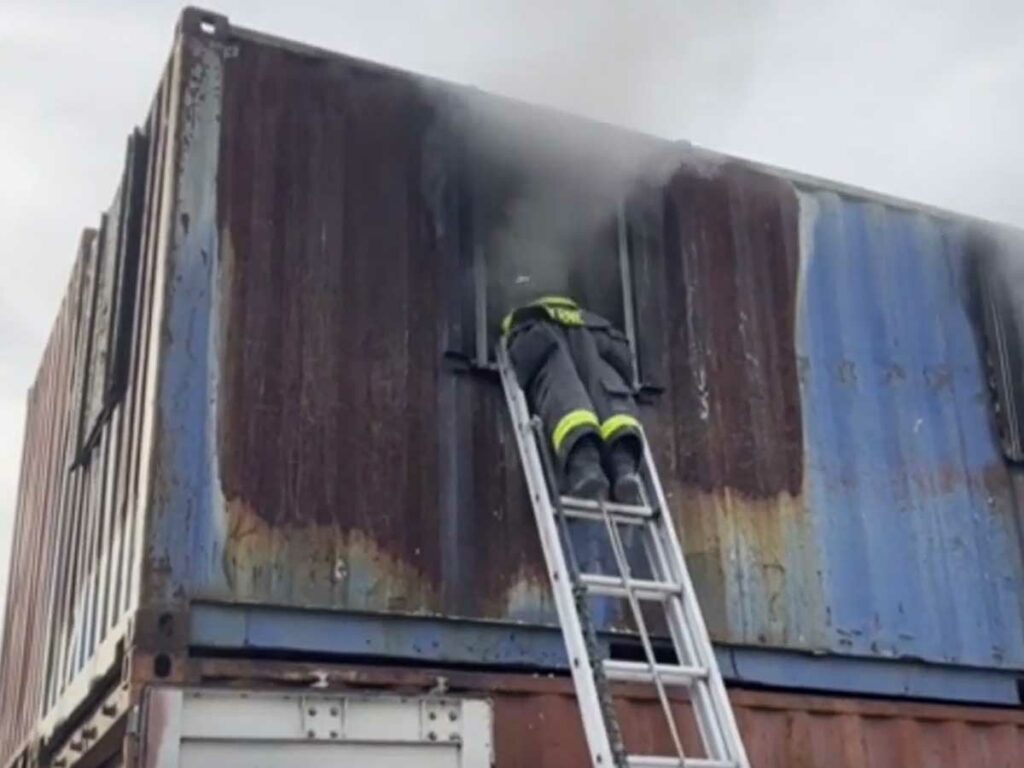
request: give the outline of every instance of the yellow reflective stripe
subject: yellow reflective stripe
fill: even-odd
[[[627,414],[617,414],[604,421],[600,427],[600,433],[603,440],[608,441],[612,439],[616,434],[624,429],[633,428],[639,430],[641,426],[639,421],[631,415]]]
[[[580,327],[585,325],[581,311],[576,303],[571,298],[555,296],[545,296],[532,302],[526,306],[544,310],[552,320],[562,325]],[[502,335],[506,336],[511,332],[516,313],[524,307],[520,307],[508,313],[502,320],[500,326]]]
[[[560,307],[551,307],[549,306],[544,308],[553,321],[566,326],[583,326],[584,322],[580,310]]]
[[[559,420],[552,433],[552,440],[555,451],[558,451],[568,435],[575,429],[582,426],[593,426],[595,430],[599,428],[599,420],[594,412],[583,409],[578,409],[569,412]]]
[[[578,308],[577,303],[571,298],[561,296],[552,295],[539,298],[532,302],[533,305],[547,306],[560,306],[570,308]]]

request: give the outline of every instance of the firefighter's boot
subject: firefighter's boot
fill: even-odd
[[[572,497],[592,500],[607,499],[609,490],[608,480],[602,468],[599,447],[595,440],[582,437],[572,449],[567,457],[563,482],[563,493]]]
[[[608,452],[607,461],[608,475],[611,479],[613,501],[621,504],[636,505],[642,504],[642,482],[638,470],[638,459],[639,449],[628,440],[620,439],[613,444]]]

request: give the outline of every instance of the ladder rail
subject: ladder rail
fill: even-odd
[[[655,527],[666,540],[667,550],[675,556],[670,558],[665,552],[667,562],[671,563],[674,571],[673,575],[683,589],[680,601],[674,601],[684,613],[687,620],[679,625],[691,633],[695,650],[706,649],[706,658],[696,660],[699,665],[709,670],[707,685],[713,704],[708,708],[712,710],[712,722],[718,725],[730,758],[736,761],[738,768],[749,768],[749,761],[717,662],[709,634],[683,554],[682,546],[668,507],[659,475],[654,469],[653,457],[645,430],[640,427],[644,469],[647,481],[653,489],[658,507],[662,512]]]
[[[605,521],[617,566],[626,589],[627,601],[630,607],[650,670],[652,677],[672,741],[680,761],[685,761],[686,757],[664,685],[658,670],[658,663],[656,659],[639,602],[633,590],[631,571],[616,524],[605,511]]]
[[[571,579],[574,602],[584,635],[583,639],[586,651],[586,662],[591,668],[598,694],[598,706],[606,729],[613,758],[618,766],[626,766],[626,756],[621,734],[608,687],[602,659],[594,657],[599,653],[595,631],[590,616],[588,601],[590,594],[580,581],[581,573],[572,542],[564,506],[557,491],[558,485],[551,452],[544,434],[541,419],[533,416],[530,421],[535,443],[539,448],[547,486],[551,491],[559,529],[561,534]]]
[[[680,663],[701,666],[708,670],[708,659],[701,653],[688,625],[683,604],[684,597],[681,587],[674,600],[667,601],[668,627],[675,652]],[[691,701],[697,712],[696,722],[702,739],[712,757],[729,754],[721,723],[715,712],[715,706],[710,691],[703,685],[694,685]],[[651,561],[661,574],[661,578],[679,583],[678,569],[674,568],[666,552],[661,531],[653,525],[649,532],[654,556]]]
[[[655,580],[676,584],[675,592],[664,603],[670,638],[679,663],[683,665],[695,665],[718,675],[717,667],[711,667],[705,654],[701,653],[688,625],[684,608],[681,571],[686,573],[685,562],[676,564],[669,558],[661,529],[666,523],[672,524],[666,501],[659,486],[649,480],[657,477],[652,458],[647,450],[647,438],[641,426],[641,438],[644,449],[641,460],[643,504],[659,511],[646,529],[642,542]],[[691,703],[695,710],[695,719],[702,742],[710,758],[730,755],[722,724],[716,713],[716,706],[706,680],[695,680],[691,688]],[[656,500],[652,506],[651,499],[652,492]]]
[[[570,574],[561,542],[549,491],[543,479],[528,471],[524,471],[542,547],[548,567],[556,609],[560,622],[574,686],[580,697],[600,706],[601,697],[592,670],[592,664],[586,647],[576,647],[584,632],[571,590]],[[542,466],[524,397],[511,369],[507,351],[503,341],[498,348],[499,368],[520,454],[532,466]],[[600,711],[595,714],[589,707],[581,707],[581,718],[594,765],[614,765],[616,760],[608,730]]]

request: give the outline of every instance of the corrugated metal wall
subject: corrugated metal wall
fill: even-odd
[[[1020,515],[995,431],[982,342],[968,282],[971,234],[966,224],[810,188],[798,194],[791,183],[728,163],[682,171],[671,183],[664,272],[653,272],[651,301],[665,305],[666,395],[657,406],[656,435],[670,445],[663,457],[700,594],[715,636],[733,642],[1018,668],[1024,665],[1024,576]]]
[[[163,483],[174,490],[159,508],[154,558],[171,565],[166,579],[155,586],[166,601],[181,593],[207,599],[495,617],[551,615],[542,566],[499,391],[491,381],[442,372],[448,307],[459,308],[459,268],[441,242],[456,233],[439,231],[421,187],[432,111],[419,83],[372,67],[331,62],[241,40],[236,55],[224,62],[223,114],[204,113],[209,132],[196,129],[197,142],[223,125],[217,175],[216,199],[192,194],[194,247],[174,256],[180,275],[169,299]],[[209,63],[197,88],[219,98],[217,64]],[[202,260],[200,240],[219,248],[220,261]],[[215,150],[192,141],[185,158]],[[211,211],[217,213],[216,230],[202,228]]]
[[[191,230],[168,301],[162,478],[170,489],[159,511],[153,556],[164,567],[154,600],[198,599],[551,622],[553,611],[498,387],[490,378],[453,372],[443,361],[452,337],[468,332],[459,319],[467,280],[464,236],[448,213],[459,205],[436,134],[443,91],[406,75],[320,53],[292,51],[241,36],[231,58],[203,65],[195,130]],[[645,373],[666,391],[644,410],[713,635],[738,644],[1024,668],[1024,579],[1017,512],[988,411],[979,339],[963,283],[965,224],[811,189],[737,162],[690,156],[666,185],[659,232],[637,239],[635,262]],[[220,129],[219,148],[202,137]]]
[[[1024,759],[1024,717],[1019,712],[922,705],[730,690],[730,695],[751,765],[760,768],[970,768],[1016,768]],[[492,693],[495,709],[495,748],[498,768],[544,768],[587,764],[587,752],[574,696],[549,689]],[[656,699],[629,697],[617,707],[628,750],[636,754],[670,754],[672,747]],[[685,743],[693,743],[692,716],[686,706],[680,703],[676,708]]]
[[[858,653],[913,656],[980,665],[1024,666],[1024,599],[1021,520],[994,426],[978,317],[973,314],[968,278],[969,233],[964,225],[823,192],[808,191],[801,197],[805,216],[798,341],[807,454],[807,500],[814,510],[833,647]]]
[[[72,397],[72,369],[77,331],[83,269],[93,249],[96,232],[88,229],[83,235],[68,290],[43,357],[40,373],[29,394],[14,540],[12,545],[0,685],[0,762],[6,762],[42,711],[46,673],[50,612],[50,586],[54,564],[54,538],[57,533],[57,515],[52,512],[67,475],[67,467],[73,457],[69,436],[75,410],[69,405]]]
[[[818,576],[821,566],[813,542],[814,511],[803,500],[805,462],[794,333],[800,259],[798,201],[790,184],[736,163],[681,168],[668,185],[665,241],[660,268],[650,270],[649,284],[640,288],[640,301],[663,307],[659,346],[664,349],[665,391],[648,419],[660,447],[660,463],[683,535],[684,545],[712,635],[732,642],[806,648],[827,648],[826,618]]]
[[[116,641],[122,636],[132,607],[138,603],[139,479],[144,460],[142,434],[151,356],[152,281],[156,260],[165,150],[170,130],[166,116],[171,86],[165,77],[145,129],[131,138],[124,177],[110,211],[103,217],[99,231],[85,231],[68,286],[29,399],[0,671],[0,765],[12,756],[40,718],[56,710],[63,694],[73,687],[80,699],[116,659]]]

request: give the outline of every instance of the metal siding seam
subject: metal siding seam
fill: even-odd
[[[130,612],[138,603],[139,575],[145,523],[150,508],[149,499],[142,491],[141,476],[152,452],[143,436],[151,390],[155,385],[150,373],[152,342],[152,327],[158,293],[157,277],[162,263],[160,244],[160,229],[164,214],[164,182],[168,166],[170,128],[169,107],[173,86],[176,57],[174,53],[165,67],[152,109],[150,121],[150,137],[151,155],[148,167],[149,185],[145,202],[146,220],[142,240],[143,264],[140,270],[139,298],[137,302],[132,371],[134,386],[132,397],[133,422],[130,443],[129,471],[127,477],[127,533],[124,544],[122,613]]]

